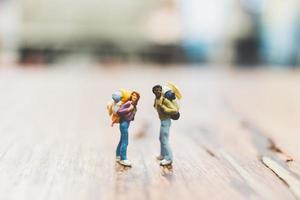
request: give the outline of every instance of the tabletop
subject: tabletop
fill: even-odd
[[[0,199],[11,200],[29,199],[34,200],[67,200],[128,199],[132,200],[183,199],[300,199],[300,153],[299,149],[300,111],[300,72],[261,69],[249,70],[240,70],[200,67],[176,66],[126,66],[120,65],[111,67],[72,67],[56,66],[45,68],[18,68],[0,69]],[[157,113],[153,107],[154,97],[151,90],[152,86],[159,83],[163,84],[169,81],[175,83],[180,89],[183,95],[180,105],[181,119],[172,121],[170,132],[170,142],[174,157],[173,167],[160,167],[155,158],[159,152],[159,121]],[[120,136],[118,124],[111,128],[109,117],[106,110],[106,104],[111,98],[111,94],[120,87],[138,91],[141,95],[135,120],[130,124],[129,135],[128,157],[132,162],[132,168],[125,168],[115,162],[115,149]]]

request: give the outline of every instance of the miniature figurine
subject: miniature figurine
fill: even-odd
[[[160,154],[157,158],[160,162],[160,166],[166,166],[171,165],[173,161],[173,157],[171,149],[169,143],[169,131],[171,124],[171,119],[178,120],[180,116],[179,111],[179,106],[177,100],[176,102],[176,97],[180,100],[182,96],[176,86],[168,82],[168,86],[155,85],[152,90],[155,96],[154,106],[158,113],[160,121],[161,121],[159,138],[160,142]]]
[[[140,96],[138,92],[134,91],[130,94],[129,100],[124,103],[120,106],[116,113],[119,117],[120,140],[117,147],[116,152],[116,161],[120,163],[120,164],[124,166],[131,167],[131,163],[127,158],[128,135],[128,129],[131,121],[133,121],[136,113],[137,111],[137,104],[139,100]],[[123,101],[127,100],[123,97]]]

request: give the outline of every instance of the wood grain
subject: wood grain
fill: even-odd
[[[214,69],[186,67],[131,66],[72,68],[57,66],[42,70],[12,68],[8,70],[1,69],[0,78],[0,199],[11,200],[45,200],[86,200],[111,199],[126,200],[177,199],[296,199],[300,197],[294,192],[299,190],[297,185],[290,186],[273,172],[272,165],[278,168],[276,159],[284,169],[280,173],[288,173],[290,179],[298,183],[300,154],[298,147],[300,137],[298,133],[300,112],[299,107],[300,97],[299,93],[300,85],[299,72],[251,71],[222,71]],[[155,158],[159,151],[159,120],[152,105],[153,101],[152,86],[167,81],[175,82],[181,89],[184,97],[181,102],[181,120],[172,122],[170,140],[174,155],[174,164],[172,168],[161,168]],[[119,137],[118,126],[110,127],[110,122],[105,109],[106,102],[110,100],[111,93],[118,88],[130,88],[141,92],[141,97],[135,122],[131,122],[128,155],[133,164],[133,168],[124,168],[114,162],[114,153]],[[261,160],[266,157],[273,158],[267,167]]]

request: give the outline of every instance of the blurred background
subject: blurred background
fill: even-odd
[[[196,64],[216,64],[222,66],[254,67],[259,66],[282,67],[297,67],[300,62],[300,0],[213,0],[209,1],[199,0],[114,0],[107,1],[99,0],[0,0],[0,63],[4,66],[8,63],[17,63],[23,66],[35,64],[53,64],[80,57],[92,62],[109,64],[134,62],[166,64],[183,63]]]

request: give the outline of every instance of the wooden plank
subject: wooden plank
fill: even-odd
[[[140,199],[267,199],[295,199],[295,192],[285,184],[267,167],[261,161],[260,156],[270,152],[278,155],[268,148],[268,136],[285,151],[296,153],[292,148],[283,148],[287,143],[278,141],[280,134],[273,135],[271,123],[266,120],[270,107],[266,104],[260,105],[266,113],[260,114],[246,99],[241,92],[243,88],[249,89],[255,103],[255,88],[261,87],[257,80],[267,85],[270,74],[258,72],[260,79],[245,75],[240,72],[234,75],[219,71],[191,68],[159,68],[155,67],[139,68],[135,66],[122,66],[114,68],[96,68],[82,69],[54,68],[41,71],[12,69],[0,74],[1,83],[0,114],[0,155],[0,199],[56,199]],[[177,82],[184,94],[181,111],[182,117],[179,121],[173,121],[171,129],[171,144],[175,157],[173,169],[161,168],[155,158],[159,150],[158,134],[159,128],[159,121],[152,105],[153,101],[152,85],[166,81],[166,74],[168,81]],[[114,152],[119,136],[118,126],[111,128],[109,120],[106,114],[105,106],[113,90],[123,87],[135,89],[141,93],[141,98],[136,119],[130,126],[130,136],[128,154],[133,163],[132,169],[125,169],[114,162]],[[295,135],[287,133],[286,141],[295,142]],[[258,90],[260,98],[267,98],[270,96]],[[297,165],[299,161],[295,159],[287,165]],[[281,80],[281,76],[274,76],[270,81]],[[262,125],[267,131],[261,134],[259,129]],[[252,120],[256,114],[260,120]],[[289,88],[289,84],[285,84],[284,88]],[[6,83],[10,87],[3,87]],[[278,105],[279,101],[273,105]]]

